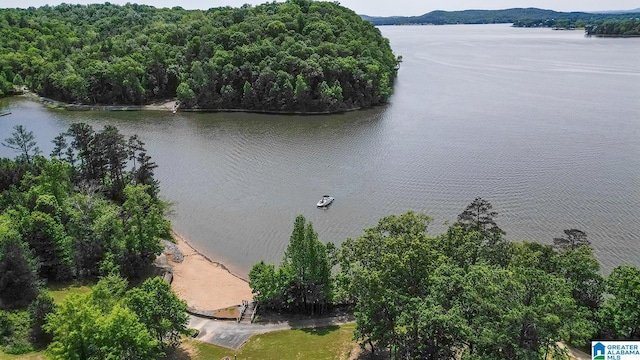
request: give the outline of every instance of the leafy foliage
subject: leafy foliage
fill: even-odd
[[[263,260],[253,266],[249,274],[250,286],[254,295],[254,300],[272,309],[278,309],[284,306],[284,293],[287,283],[286,277],[282,270],[276,268],[274,264],[266,264]]]
[[[0,212],[0,309],[28,308],[30,310],[10,313],[0,310],[0,343],[7,352],[22,353],[48,344],[52,357],[61,359],[158,358],[164,354],[164,348],[175,347],[186,332],[186,305],[171,292],[169,285],[161,279],[147,280],[140,288],[126,292],[127,282],[120,274],[137,278],[161,251],[160,239],[169,237],[170,223],[163,217],[167,206],[157,198],[158,185],[152,174],[156,166],[147,155],[142,142],[136,136],[126,139],[112,126],[96,133],[88,124],[77,123],[54,140],[53,158],[49,160],[41,156],[28,157],[22,151],[16,162],[6,159],[0,161],[0,176],[2,180]],[[89,295],[73,297],[56,309],[51,296],[41,290],[42,280],[95,279],[100,275],[105,275]],[[21,134],[30,134],[22,127]]]
[[[128,277],[138,277],[161,251],[160,239],[169,237],[169,222],[163,217],[167,206],[157,199],[158,185],[153,176],[153,170],[156,166],[146,154],[143,143],[135,136],[125,139],[116,128],[107,126],[103,131],[95,132],[88,124],[78,123],[54,140],[56,148],[51,161],[39,155],[25,161],[23,152],[15,162],[3,158],[0,162],[0,172],[2,180],[0,214],[0,308],[26,307],[37,296],[40,280],[95,279],[98,275],[122,271]],[[132,163],[134,168],[127,170],[127,166]],[[22,128],[22,133],[31,133]]]
[[[120,266],[125,275],[136,276],[162,252],[162,246],[159,241],[164,238],[170,238],[170,224],[164,217],[164,205],[148,193],[149,187],[144,185],[127,185],[124,191],[126,200],[122,206],[124,245],[121,249],[123,258]]]
[[[181,336],[189,334],[186,327],[188,320],[186,312],[187,306],[185,302],[181,300],[172,292],[169,284],[161,278],[157,277],[145,281],[142,285],[129,291],[126,296],[126,303],[128,308],[132,309],[153,337],[159,342],[164,344],[170,348],[176,347],[180,344]]]
[[[395,358],[450,359],[517,359],[564,358],[564,352],[556,346],[559,341],[581,344],[593,336],[593,329],[599,328],[601,338],[638,338],[638,269],[624,266],[615,269],[605,282],[583,231],[568,229],[560,247],[526,242],[507,243],[495,219],[497,215],[489,202],[477,197],[441,236],[428,236],[429,216],[412,212],[386,217],[355,240],[347,239],[340,249],[320,241],[311,223],[298,215],[280,268],[260,261],[251,269],[250,284],[257,300],[270,308],[315,314],[320,312],[337,302],[353,304],[357,321],[355,337],[373,350],[385,349]],[[185,304],[170,292],[170,286],[160,279],[146,280],[141,287],[127,291],[127,281],[118,274],[136,278],[160,251],[159,239],[168,236],[169,224],[164,217],[166,205],[157,199],[157,182],[152,178],[155,165],[146,154],[143,143],[136,136],[126,139],[113,127],[96,132],[87,124],[75,124],[67,133],[55,140],[56,149],[52,160],[37,156],[28,161],[0,160],[1,189],[0,208],[0,308],[29,308],[29,312],[0,312],[0,343],[15,353],[52,341],[49,349],[54,358],[159,358],[166,349],[176,346],[186,330]],[[40,293],[40,279],[93,278],[104,276],[90,295],[73,297],[56,309],[48,295]],[[309,85],[302,76],[289,91],[304,97]],[[242,89],[246,95],[253,91],[250,83]],[[275,23],[270,31],[281,31],[280,24]],[[338,262],[341,268],[334,276],[332,269]]]
[[[496,233],[505,234],[497,225],[494,219],[497,215],[497,212],[492,210],[492,206],[488,201],[481,198],[476,198],[458,217],[458,222],[466,228],[471,230],[478,231],[484,234]]]
[[[429,219],[425,214],[410,213],[383,218],[376,227],[368,229],[356,240],[343,243],[342,255],[349,258],[347,274],[351,282],[348,287],[355,297],[356,337],[373,350],[386,348],[394,358],[449,359],[538,359],[553,355],[557,358],[564,358],[564,351],[557,347],[558,340],[581,343],[593,335],[594,317],[589,315],[599,308],[601,299],[597,286],[601,283],[597,263],[588,247],[557,253],[552,247],[533,243],[506,243],[502,237],[503,232],[493,220],[496,214],[487,201],[478,198],[472,202],[445,234],[434,238],[425,235]]]
[[[30,335],[30,319],[28,311],[11,311],[0,310],[0,345],[3,352],[10,354],[23,354],[34,350],[34,348],[31,342]]]
[[[254,265],[249,275],[251,289],[256,295],[255,299],[274,309],[289,309],[311,313],[322,312],[332,299],[332,285],[331,272],[332,264],[329,258],[329,251],[326,245],[318,240],[318,236],[310,222],[307,225],[304,216],[300,215],[295,218],[293,231],[281,267],[277,269],[272,265],[261,262]]]
[[[46,317],[51,313],[55,311],[55,306],[53,297],[47,292],[41,291],[33,302],[29,305],[29,310],[31,317],[31,335],[33,343],[39,347],[49,344],[52,340],[51,334],[46,332],[44,328],[46,323]]]
[[[487,200],[478,197],[472,201],[458,217],[457,223],[450,227],[446,235],[447,239],[442,246],[449,248],[451,244],[457,244],[457,248],[447,254],[448,256],[456,258],[456,253],[462,253],[471,251],[474,253],[467,253],[464,257],[474,264],[481,260],[494,264],[499,264],[504,265],[508,263],[507,251],[508,245],[503,236],[506,233],[496,224],[495,219],[498,214]]]
[[[379,348],[390,348],[393,357],[402,358],[445,359],[454,357],[454,352],[451,347],[461,335],[458,329],[461,322],[455,311],[440,306],[431,296],[430,286],[433,278],[432,274],[439,268],[440,257],[435,248],[435,243],[425,235],[430,218],[423,214],[409,212],[400,216],[389,216],[380,220],[377,226],[365,230],[365,234],[354,241],[348,241],[343,244],[349,251],[353,268],[353,289],[356,301],[355,310],[357,324],[356,337],[366,343]]]
[[[617,339],[640,339],[640,298],[638,295],[640,291],[640,270],[629,266],[617,266],[611,273],[606,282],[606,292],[612,296],[606,300],[600,315],[604,335],[608,338]]]
[[[125,358],[153,358],[157,356],[158,344],[131,310],[117,303],[110,308],[102,308],[90,294],[86,296],[72,296],[60,305],[57,311],[48,317],[46,327],[53,335],[54,342],[48,347],[54,359]]]
[[[355,240],[347,239],[340,249],[326,245],[328,265],[340,264],[340,271],[323,281],[331,284],[333,304],[346,303],[353,305],[356,321],[355,339],[375,353],[382,349],[395,359],[461,359],[468,360],[491,359],[568,359],[559,341],[581,346],[598,335],[602,338],[638,338],[637,298],[638,270],[630,267],[617,267],[606,282],[600,274],[600,268],[582,230],[566,230],[568,246],[561,247],[530,242],[507,242],[495,220],[497,214],[488,201],[476,197],[444,234],[434,237],[426,235],[431,220],[427,215],[412,212],[386,217]],[[307,278],[316,253],[310,245],[316,241],[300,215],[297,219],[281,268],[262,262],[255,264],[250,273],[250,284],[258,301],[271,308],[285,309],[288,304],[304,301],[303,293],[312,294],[313,288],[305,288],[296,299],[290,290],[300,290],[298,279]],[[605,285],[610,297],[604,302]]]
[[[27,305],[36,297],[38,293],[39,281],[37,275],[37,264],[26,244],[22,242],[19,235],[15,229],[11,228],[10,219],[6,214],[0,214],[0,308],[15,308]]]
[[[595,24],[591,24],[585,28],[587,36],[606,36],[629,37],[635,37],[640,36],[640,19],[637,17],[627,18],[629,17],[621,19],[613,19],[599,22]]]
[[[311,223],[305,224],[305,218],[301,214],[295,218],[293,233],[285,253],[282,267],[289,281],[287,292],[288,302],[295,307],[306,309],[311,308],[313,312],[317,306],[321,308],[331,300],[331,272],[326,245],[319,241],[316,233]]]
[[[254,7],[247,5],[237,9],[227,7],[188,11],[178,7],[159,9],[145,5],[129,4],[122,6],[108,4],[44,6],[36,9],[0,9],[0,48],[0,89],[7,93],[11,87],[10,81],[19,75],[27,86],[44,96],[73,103],[96,104],[139,104],[177,96],[183,108],[236,109],[279,111],[335,111],[372,106],[384,102],[390,96],[398,65],[388,42],[373,25],[337,3],[306,0],[290,0],[283,3],[272,2]],[[9,83],[9,88],[4,90],[3,82]]]
[[[64,301],[55,312],[48,316],[46,327],[53,335],[53,341],[48,348],[55,359],[85,359],[89,358],[106,359],[157,359],[164,357],[164,348],[178,346],[181,334],[186,334],[187,316],[185,312],[187,305],[171,292],[170,285],[160,278],[148,279],[139,287],[126,291],[127,284],[126,280],[116,275],[111,275],[102,279],[94,288],[90,294],[73,296]]]

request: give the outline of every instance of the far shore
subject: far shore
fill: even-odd
[[[173,239],[184,259],[177,259],[171,254],[167,254],[167,259],[172,268],[173,278],[171,286],[175,293],[182,299],[186,301],[189,308],[204,311],[218,310],[242,304],[242,300],[252,301],[253,295],[247,281],[229,271],[223,264],[213,261],[193,248],[183,237],[172,231]]]

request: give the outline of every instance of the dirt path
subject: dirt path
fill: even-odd
[[[572,360],[592,360],[592,356],[584,352],[566,345],[562,343],[558,343],[559,347],[567,348],[569,355]]]

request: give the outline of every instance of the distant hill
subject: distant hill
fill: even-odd
[[[578,26],[594,22],[600,22],[606,19],[618,19],[630,14],[638,13],[639,9],[615,13],[560,12],[535,8],[511,8],[513,9],[495,10],[433,11],[420,16],[413,16],[373,17],[361,14],[361,18],[376,25],[422,25],[431,24],[435,25],[456,24],[482,24],[511,23],[517,26],[545,26],[552,27],[578,23]]]

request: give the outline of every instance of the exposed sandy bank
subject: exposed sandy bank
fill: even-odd
[[[247,282],[231,273],[221,264],[210,260],[198,252],[177,234],[173,233],[178,249],[185,258],[179,263],[179,256],[175,257],[171,254],[167,256],[169,264],[173,267],[173,277],[172,288],[179,297],[187,302],[188,306],[199,310],[215,310],[241,304],[243,299],[249,301],[254,297]]]

